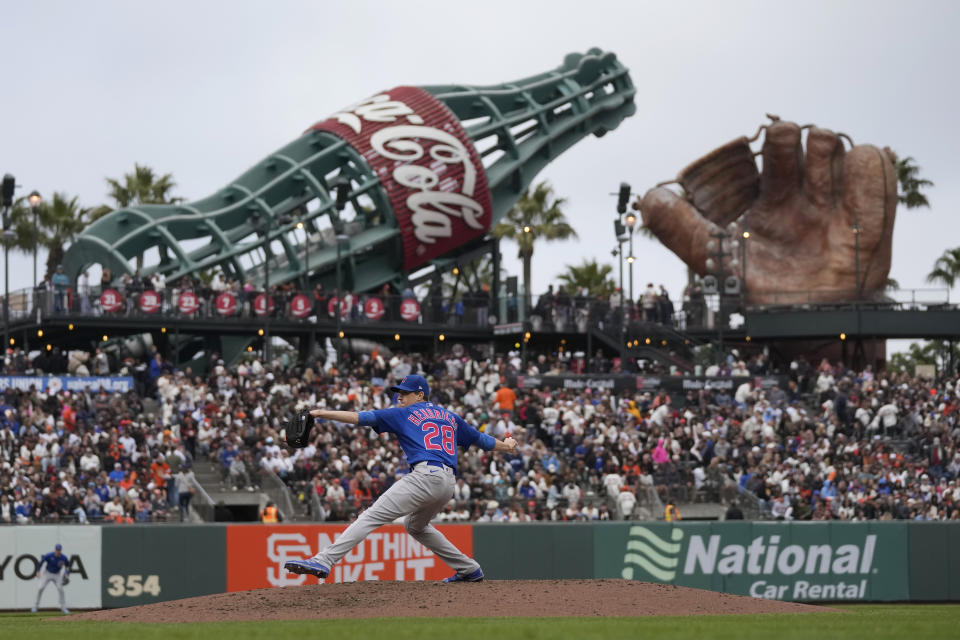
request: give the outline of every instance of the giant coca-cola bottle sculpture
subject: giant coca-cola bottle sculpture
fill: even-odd
[[[269,256],[269,283],[322,281],[328,288],[334,286],[338,236],[344,287],[359,292],[393,281],[425,265],[470,250],[508,210],[541,169],[556,156],[589,134],[603,135],[635,112],[633,83],[614,54],[592,49],[586,54],[569,54],[557,70],[494,87],[459,86],[397,87],[365,99],[310,127],[297,139],[267,157],[215,195],[189,204],[140,206],[115,211],[92,224],[70,247],[63,262],[71,278],[94,263],[109,267],[115,276],[134,271],[135,256],[146,254],[145,274],[158,270],[171,279],[219,267],[228,276],[261,284],[265,276],[264,257]]]

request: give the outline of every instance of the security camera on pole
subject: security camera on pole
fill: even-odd
[[[618,191],[617,214],[614,227],[618,244],[619,264],[620,273],[619,278],[621,337],[620,343],[621,361],[621,370],[625,366],[626,348],[625,344],[628,320],[625,313],[625,296],[623,280],[623,245],[629,238],[627,229],[621,220],[621,216],[626,213],[631,191],[630,185],[626,183],[621,183]],[[631,282],[631,305],[632,303],[632,238],[631,241],[631,268],[630,272]]]
[[[738,296],[740,292],[740,278],[737,274],[740,268],[740,263],[736,256],[741,243],[738,239],[730,240],[737,231],[736,223],[731,223],[726,230],[718,229],[710,234],[711,239],[706,243],[707,253],[711,257],[706,260],[705,264],[708,274],[703,280],[703,294],[718,294],[717,315],[714,321],[717,332],[717,344],[718,362],[723,362],[723,338],[724,324],[729,320],[724,305],[724,295]],[[728,257],[727,263],[725,268],[724,262]]]

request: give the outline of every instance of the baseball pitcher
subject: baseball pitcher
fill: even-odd
[[[314,575],[322,580],[329,575],[332,566],[377,528],[403,517],[406,530],[414,538],[429,549],[456,572],[443,582],[480,582],[484,576],[479,564],[456,548],[429,522],[453,496],[457,463],[457,447],[476,445],[486,450],[507,452],[516,450],[517,442],[510,436],[501,441],[474,428],[457,415],[426,400],[430,391],[425,378],[415,375],[408,375],[390,391],[397,393],[397,406],[381,410],[357,412],[314,409],[308,413],[313,417],[372,427],[378,433],[392,433],[397,437],[412,470],[382,495],[348,527],[338,540],[310,559],[287,561],[284,566],[288,572]],[[302,429],[293,443],[304,443],[306,439]]]
[[[70,614],[65,605],[65,596],[63,586],[69,582],[69,561],[66,555],[62,553],[62,544],[56,543],[54,551],[41,556],[36,577],[42,580],[37,594],[35,606],[30,611],[36,613],[39,607],[42,594],[48,583],[53,582],[59,593],[60,608],[63,614]]]

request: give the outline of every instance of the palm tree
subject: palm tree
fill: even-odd
[[[951,373],[951,367],[955,367],[960,360],[960,346],[956,345],[949,341],[934,340],[921,343],[911,343],[907,352],[899,352],[892,355],[889,360],[888,367],[891,371],[900,373],[905,372],[912,376],[915,375],[916,365],[921,364],[931,364],[936,366],[938,372]]]
[[[166,174],[158,178],[151,168],[135,163],[135,168],[133,173],[124,174],[122,181],[111,178],[105,178],[110,188],[108,195],[115,203],[117,209],[146,204],[173,204],[183,201],[183,198],[169,196],[169,191],[177,185],[173,180],[172,174]],[[102,205],[89,211],[89,221],[92,222],[115,210],[108,206]]]
[[[78,204],[77,197],[70,198],[64,193],[54,193],[52,201],[41,203],[38,216],[40,232],[39,237],[39,244],[48,250],[46,267],[48,276],[52,275],[56,268],[62,261],[65,252],[65,248],[89,223],[89,209],[81,208]]]
[[[450,271],[443,274],[442,282],[444,297],[451,298],[458,298],[462,296],[464,290],[475,292],[489,292],[492,286],[493,278],[493,261],[491,255],[485,255],[473,261],[454,268]]]
[[[518,244],[518,256],[523,263],[524,301],[526,309],[531,309],[531,264],[535,244],[538,239],[549,241],[570,239],[578,236],[566,220],[562,209],[566,199],[553,197],[553,190],[546,181],[536,185],[532,193],[527,189],[498,225],[493,230],[494,237],[511,239]]]
[[[934,265],[934,269],[928,274],[926,278],[928,282],[942,282],[949,288],[953,288],[960,277],[960,247],[946,250],[937,260]]]
[[[895,162],[895,167],[900,187],[900,193],[897,200],[909,209],[930,206],[927,198],[919,189],[934,186],[932,181],[924,179],[918,177],[919,168],[915,163],[913,158],[909,156]]]
[[[57,267],[62,261],[66,248],[89,223],[91,209],[80,207],[77,196],[70,198],[67,194],[54,192],[52,200],[42,201],[38,207],[36,231],[34,228],[33,213],[26,198],[18,199],[11,211],[11,222],[15,235],[10,248],[31,255],[36,247],[47,249],[46,276],[51,276]]]
[[[109,178],[105,179],[110,187],[109,197],[115,201],[118,208],[122,208],[146,204],[172,204],[182,201],[182,198],[169,196],[169,191],[176,186],[171,173],[158,177],[152,169],[135,163],[135,169],[133,173],[124,174],[122,183],[115,179]]]
[[[17,199],[10,211],[10,224],[15,234],[15,238],[9,244],[10,249],[32,255],[35,247],[39,247],[39,210],[38,208],[37,231],[35,236],[33,212],[26,195]]]
[[[562,281],[569,291],[575,291],[580,287],[584,288],[589,296],[606,298],[613,294],[615,288],[615,284],[610,276],[613,270],[611,265],[599,265],[596,260],[585,260],[581,266],[567,265],[567,272],[559,275],[558,279]]]

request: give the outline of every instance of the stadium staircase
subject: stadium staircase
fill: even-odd
[[[312,514],[320,512],[308,501],[299,499],[287,484],[269,470],[265,469],[249,474],[254,484],[247,487],[233,487],[222,477],[219,462],[203,460],[195,464],[194,471],[197,491],[191,506],[202,521],[257,521],[261,511],[269,501],[275,504],[284,522],[311,521],[315,519]]]
[[[204,518],[210,521],[257,520],[260,509],[266,504],[266,500],[258,489],[250,486],[249,490],[242,488],[235,489],[221,478],[220,463],[212,461],[199,461],[195,464],[194,473],[196,480],[205,493],[201,498],[201,502],[206,502],[208,508],[204,510]]]
[[[683,373],[690,373],[694,371],[693,356],[693,348],[702,343],[699,339],[671,327],[654,323],[632,323],[625,333],[621,333],[620,327],[600,324],[589,328],[590,336],[616,352],[621,352],[623,343],[625,347],[625,355],[629,358],[658,362],[667,367]]]

